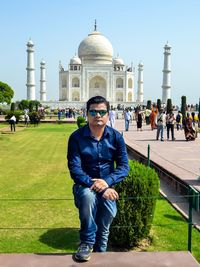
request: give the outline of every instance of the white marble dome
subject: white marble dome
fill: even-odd
[[[113,53],[113,49],[112,45],[109,40],[105,37],[99,32],[95,31],[91,33],[80,43],[78,50],[78,56],[82,59],[84,63],[105,64],[112,64]]]
[[[123,59],[122,59],[118,57],[113,60],[114,65],[123,65],[124,66],[125,65]]]
[[[81,63],[81,59],[75,55],[75,56],[71,58],[70,63],[72,65],[80,65]]]

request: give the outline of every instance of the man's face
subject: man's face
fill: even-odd
[[[88,115],[88,119],[89,125],[94,126],[105,126],[108,121],[109,116],[108,115],[107,108],[104,102],[99,104],[91,104],[87,115]]]

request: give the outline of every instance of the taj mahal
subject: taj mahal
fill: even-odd
[[[127,107],[144,104],[143,87],[143,62],[138,63],[137,94],[134,93],[135,75],[135,69],[131,66],[127,66],[124,62],[122,58],[113,56],[113,48],[111,42],[102,34],[97,29],[96,20],[95,22],[94,29],[86,38],[82,40],[78,47],[78,54],[72,57],[66,69],[65,69],[60,61],[59,66],[59,101],[47,101],[46,96],[46,75],[45,62],[43,59],[40,64],[40,100],[42,104],[55,108],[65,108],[70,107],[83,108],[88,99],[93,96],[100,95],[106,98],[113,107],[117,107],[119,104]],[[30,39],[27,44],[27,100],[35,100],[35,90],[34,45]],[[166,103],[168,98],[170,98],[171,85],[170,84],[170,54],[171,45],[166,44],[164,54],[163,83],[162,87],[163,97],[162,102]]]

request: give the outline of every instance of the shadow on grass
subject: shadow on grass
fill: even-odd
[[[177,215],[175,215],[165,214],[164,216],[175,221],[182,221],[183,223],[184,219],[183,218]]]
[[[40,236],[39,241],[53,248],[63,250],[73,250],[73,251],[77,249],[77,247],[79,239],[79,229],[77,228],[57,228],[55,229],[50,229]]]

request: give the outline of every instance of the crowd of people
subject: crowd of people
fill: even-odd
[[[165,109],[161,106],[160,110],[154,105],[151,110],[146,109],[144,110],[139,106],[134,109],[134,110],[127,108],[122,112],[122,117],[125,122],[125,131],[129,131],[130,122],[135,119],[136,123],[137,131],[142,131],[143,122],[147,124],[145,125],[150,125],[151,131],[156,130],[156,139],[159,140],[164,141],[164,132],[166,129],[167,140],[175,141],[175,129],[178,131],[183,130],[185,135],[185,139],[188,141],[195,140],[197,136],[198,130],[200,127],[200,123],[198,115],[194,111],[186,113],[186,117],[184,118],[180,110],[175,112],[172,109],[167,113]],[[117,116],[117,112],[113,109],[109,113],[110,126],[114,128],[115,120]]]

